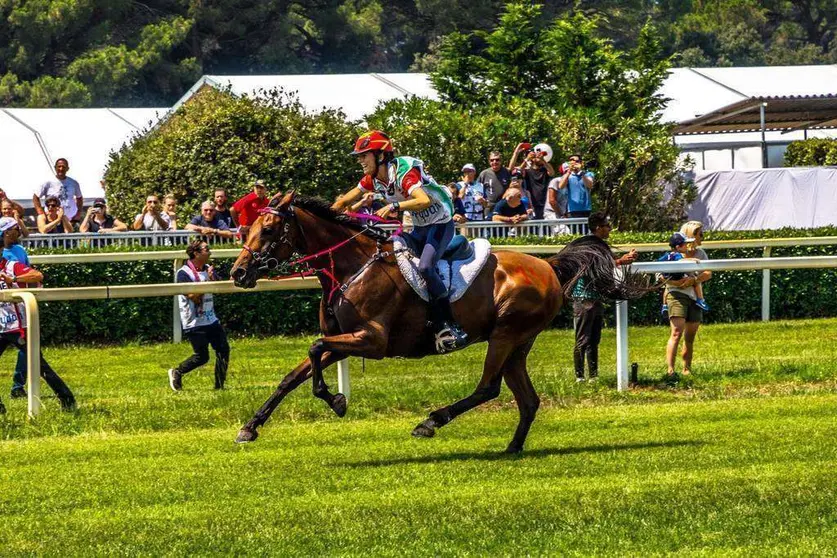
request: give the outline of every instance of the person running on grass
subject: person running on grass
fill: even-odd
[[[179,392],[182,388],[182,376],[210,361],[208,347],[211,345],[216,354],[214,389],[223,389],[226,378],[230,353],[230,349],[225,331],[215,313],[213,294],[197,294],[179,295],[179,305],[181,322],[184,336],[191,342],[194,353],[176,367],[168,370],[169,383],[172,390]],[[206,241],[196,240],[189,244],[186,250],[189,259],[183,267],[178,271],[176,279],[177,283],[187,283],[217,280],[214,270],[208,264],[211,253]]]

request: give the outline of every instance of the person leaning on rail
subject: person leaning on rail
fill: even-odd
[[[37,215],[37,223],[38,231],[43,234],[55,234],[70,233],[74,232],[72,223],[69,218],[65,213],[60,201],[57,197],[51,196],[46,199],[46,212]]]
[[[25,308],[22,303],[0,302],[0,355],[10,346],[26,351],[25,331],[27,326],[25,316]],[[43,281],[43,274],[21,262],[8,260],[5,256],[0,259],[0,289],[11,289],[24,287],[30,284],[37,284]],[[40,358],[40,372],[41,376],[55,393],[59,400],[63,410],[70,411],[75,409],[76,405],[74,396],[69,388],[51,367],[41,353]],[[3,217],[0,221],[0,230],[4,236],[17,227],[17,223],[13,218]],[[5,412],[5,408],[0,401],[0,413]]]
[[[106,200],[103,198],[97,198],[87,212],[82,222],[79,227],[79,232],[84,233],[90,232],[95,233],[122,232],[129,230],[127,225],[107,212]]]
[[[208,347],[211,345],[216,354],[215,373],[215,389],[223,389],[226,378],[230,353],[230,349],[226,334],[215,312],[213,294],[197,294],[179,295],[179,308],[183,334],[191,343],[194,353],[176,367],[168,370],[169,383],[173,391],[182,390],[182,376],[209,361]],[[217,280],[213,268],[208,264],[211,253],[206,241],[197,240],[190,243],[186,250],[189,259],[183,267],[178,271],[176,279],[177,283],[187,283]]]

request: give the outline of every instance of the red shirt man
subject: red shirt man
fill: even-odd
[[[259,211],[268,205],[267,192],[266,186],[263,180],[257,180],[253,186],[253,192],[246,195],[234,203],[231,208],[231,214],[235,224],[239,227],[239,231],[243,237],[246,237],[250,227],[256,220],[259,216]]]

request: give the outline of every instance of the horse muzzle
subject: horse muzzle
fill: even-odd
[[[231,276],[235,285],[241,288],[253,288],[256,286],[257,276],[256,270],[249,266],[247,267],[241,266],[232,270]]]

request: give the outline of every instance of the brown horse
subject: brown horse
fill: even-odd
[[[331,394],[323,378],[323,368],[349,356],[370,358],[401,357],[418,358],[436,354],[428,320],[428,306],[405,281],[392,254],[392,243],[384,233],[334,211],[321,200],[296,196],[293,192],[273,198],[268,211],[252,226],[246,244],[231,270],[236,286],[253,287],[259,275],[298,254],[317,255],[311,262],[324,289],[319,316],[323,336],[311,345],[308,357],[283,379],[274,393],[239,432],[237,443],[255,441],[258,431],[286,395],[312,376],[314,396],[325,400],[338,416],[346,414],[347,400],[341,393]],[[489,342],[482,377],[475,391],[468,397],[433,412],[412,431],[414,436],[429,437],[457,416],[498,396],[504,379],[519,407],[520,420],[507,452],[521,452],[540,402],[527,372],[527,356],[538,334],[553,320],[564,302],[562,283],[570,285],[583,273],[593,288],[609,298],[631,298],[645,291],[626,280],[614,279],[614,261],[607,244],[597,239],[591,242],[574,242],[549,261],[514,252],[496,251],[463,297],[453,304],[453,313],[472,341]]]

